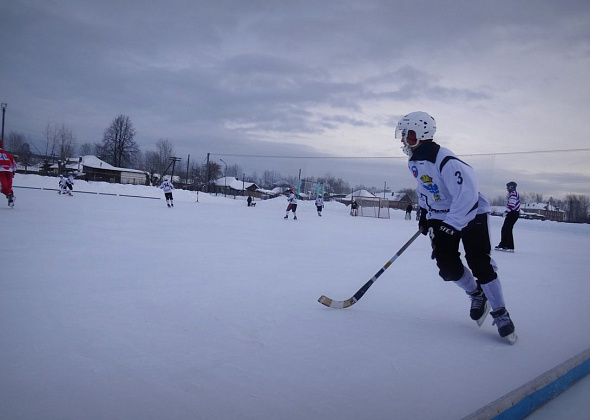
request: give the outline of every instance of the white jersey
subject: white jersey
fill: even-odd
[[[485,197],[478,192],[475,173],[469,165],[459,159],[449,150],[433,142],[423,144],[413,151],[412,155],[408,162],[408,166],[418,184],[417,189],[420,206],[427,210],[427,219],[434,219],[443,220],[449,225],[458,230],[462,230],[476,215],[490,212],[490,207]]]
[[[317,197],[315,201],[315,205],[318,207],[322,206],[324,205],[323,198],[321,197]]]
[[[287,199],[287,201],[291,204],[297,204],[297,199],[295,194],[291,192]]]
[[[175,189],[174,188],[173,184],[169,181],[167,180],[163,182],[160,187],[166,193],[170,192]]]

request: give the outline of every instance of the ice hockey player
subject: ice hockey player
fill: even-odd
[[[289,188],[287,191],[288,196],[287,201],[288,201],[288,205],[286,210],[286,214],[284,218],[284,219],[288,219],[289,217],[289,211],[293,211],[293,220],[297,220],[296,212],[297,206],[297,199],[295,194],[292,188]]]
[[[169,179],[168,177],[164,177],[164,180],[160,186],[160,187],[164,192],[166,201],[168,208],[173,207],[173,199],[172,190],[174,190],[175,189],[172,183]]]
[[[353,216],[358,216],[358,204],[356,200],[353,200],[351,203],[351,208],[350,215]]]
[[[512,181],[506,184],[508,195],[508,199],[506,209],[504,213],[505,219],[501,231],[501,239],[500,244],[494,248],[498,250],[510,252],[514,252],[513,228],[519,217],[520,211],[520,198],[518,192],[516,191],[517,183]]]
[[[67,194],[68,189],[66,186],[66,180],[63,175],[60,175],[59,178],[58,182],[57,180],[57,185],[59,185],[59,191],[56,193],[61,194]]]
[[[490,207],[484,196],[479,193],[474,170],[450,151],[434,142],[433,137],[436,131],[436,123],[433,117],[424,112],[418,111],[404,116],[397,124],[395,137],[401,140],[403,145],[402,150],[409,156],[408,167],[416,181],[420,207],[419,228],[423,234],[429,234],[433,251],[432,256],[436,261],[441,279],[454,283],[466,292],[471,300],[470,316],[479,326],[483,323],[491,307],[491,314],[500,336],[512,343],[516,342],[515,327],[506,309],[501,284],[496,272],[496,264],[490,256],[491,248],[488,226]],[[460,257],[459,245],[462,240],[466,258],[469,268],[465,267]]]
[[[9,207],[14,207],[15,197],[13,193],[12,183],[14,177],[16,173],[17,165],[15,160],[13,156],[7,151],[3,150],[2,145],[0,145],[0,175],[1,193],[7,197]]]
[[[315,203],[318,215],[319,216],[321,217],[323,215],[321,214],[324,206],[324,202],[322,197],[320,193],[316,198]]]
[[[59,188],[60,188],[58,193],[60,194],[67,195],[67,194],[72,195],[71,192],[68,191],[67,178],[66,178],[62,175],[61,174],[58,182]]]
[[[408,204],[407,208],[406,206],[406,211],[405,220],[411,220],[411,214],[413,207],[411,204]]]
[[[65,180],[66,187],[68,191],[67,192],[71,197],[72,195],[72,194],[74,182],[73,174],[71,173],[66,174],[68,175],[66,179]]]

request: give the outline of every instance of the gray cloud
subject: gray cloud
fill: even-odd
[[[585,119],[589,104],[590,6],[587,1],[533,2],[460,1],[449,3],[433,1],[248,1],[234,0],[206,1],[57,1],[24,0],[0,3],[0,17],[5,35],[0,40],[4,65],[0,67],[0,101],[9,103],[6,130],[22,132],[40,146],[47,123],[66,123],[78,134],[79,142],[99,141],[104,130],[118,113],[131,116],[141,148],[150,150],[159,138],[169,138],[179,155],[205,156],[206,152],[269,155],[357,154],[360,141],[367,156],[385,155],[400,156],[398,145],[391,142],[393,127],[401,115],[419,108],[432,113],[439,123],[439,139],[458,153],[492,152],[562,147],[562,142],[548,134],[556,121],[565,121],[561,129],[571,148],[583,148],[587,142],[568,121]],[[379,164],[338,165],[335,161],[326,161],[326,169],[336,168],[357,179],[374,178],[377,185],[383,180],[373,169],[388,170]],[[255,168],[260,159],[239,164]]]

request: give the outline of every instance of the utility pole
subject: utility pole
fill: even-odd
[[[226,197],[227,189],[227,163],[222,159],[219,160],[223,163],[224,163],[225,167],[224,176],[224,184],[225,182],[224,191],[224,197]]]
[[[207,192],[211,192],[209,190],[210,170],[209,165],[210,153],[207,153],[206,164],[206,176],[207,180],[206,189]]]
[[[169,181],[173,182],[174,173],[175,167],[175,163],[181,161],[181,159],[177,157],[170,157],[169,159],[171,160],[172,164],[172,169],[171,180]]]
[[[186,179],[186,184],[188,187],[189,181],[189,168],[190,158],[190,154],[188,154],[187,162]]]
[[[1,130],[0,147],[4,148],[4,130],[5,118],[5,114],[7,106],[7,103],[1,103],[2,115],[2,125]]]

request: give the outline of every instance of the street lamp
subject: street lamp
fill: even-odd
[[[0,147],[4,148],[4,130],[5,114],[7,106],[7,103],[1,103],[2,115],[2,123],[1,132],[0,143]]]
[[[225,189],[224,190],[224,197],[226,197],[227,189],[227,163],[222,159],[219,160],[223,163],[224,163],[225,167],[224,176]]]

